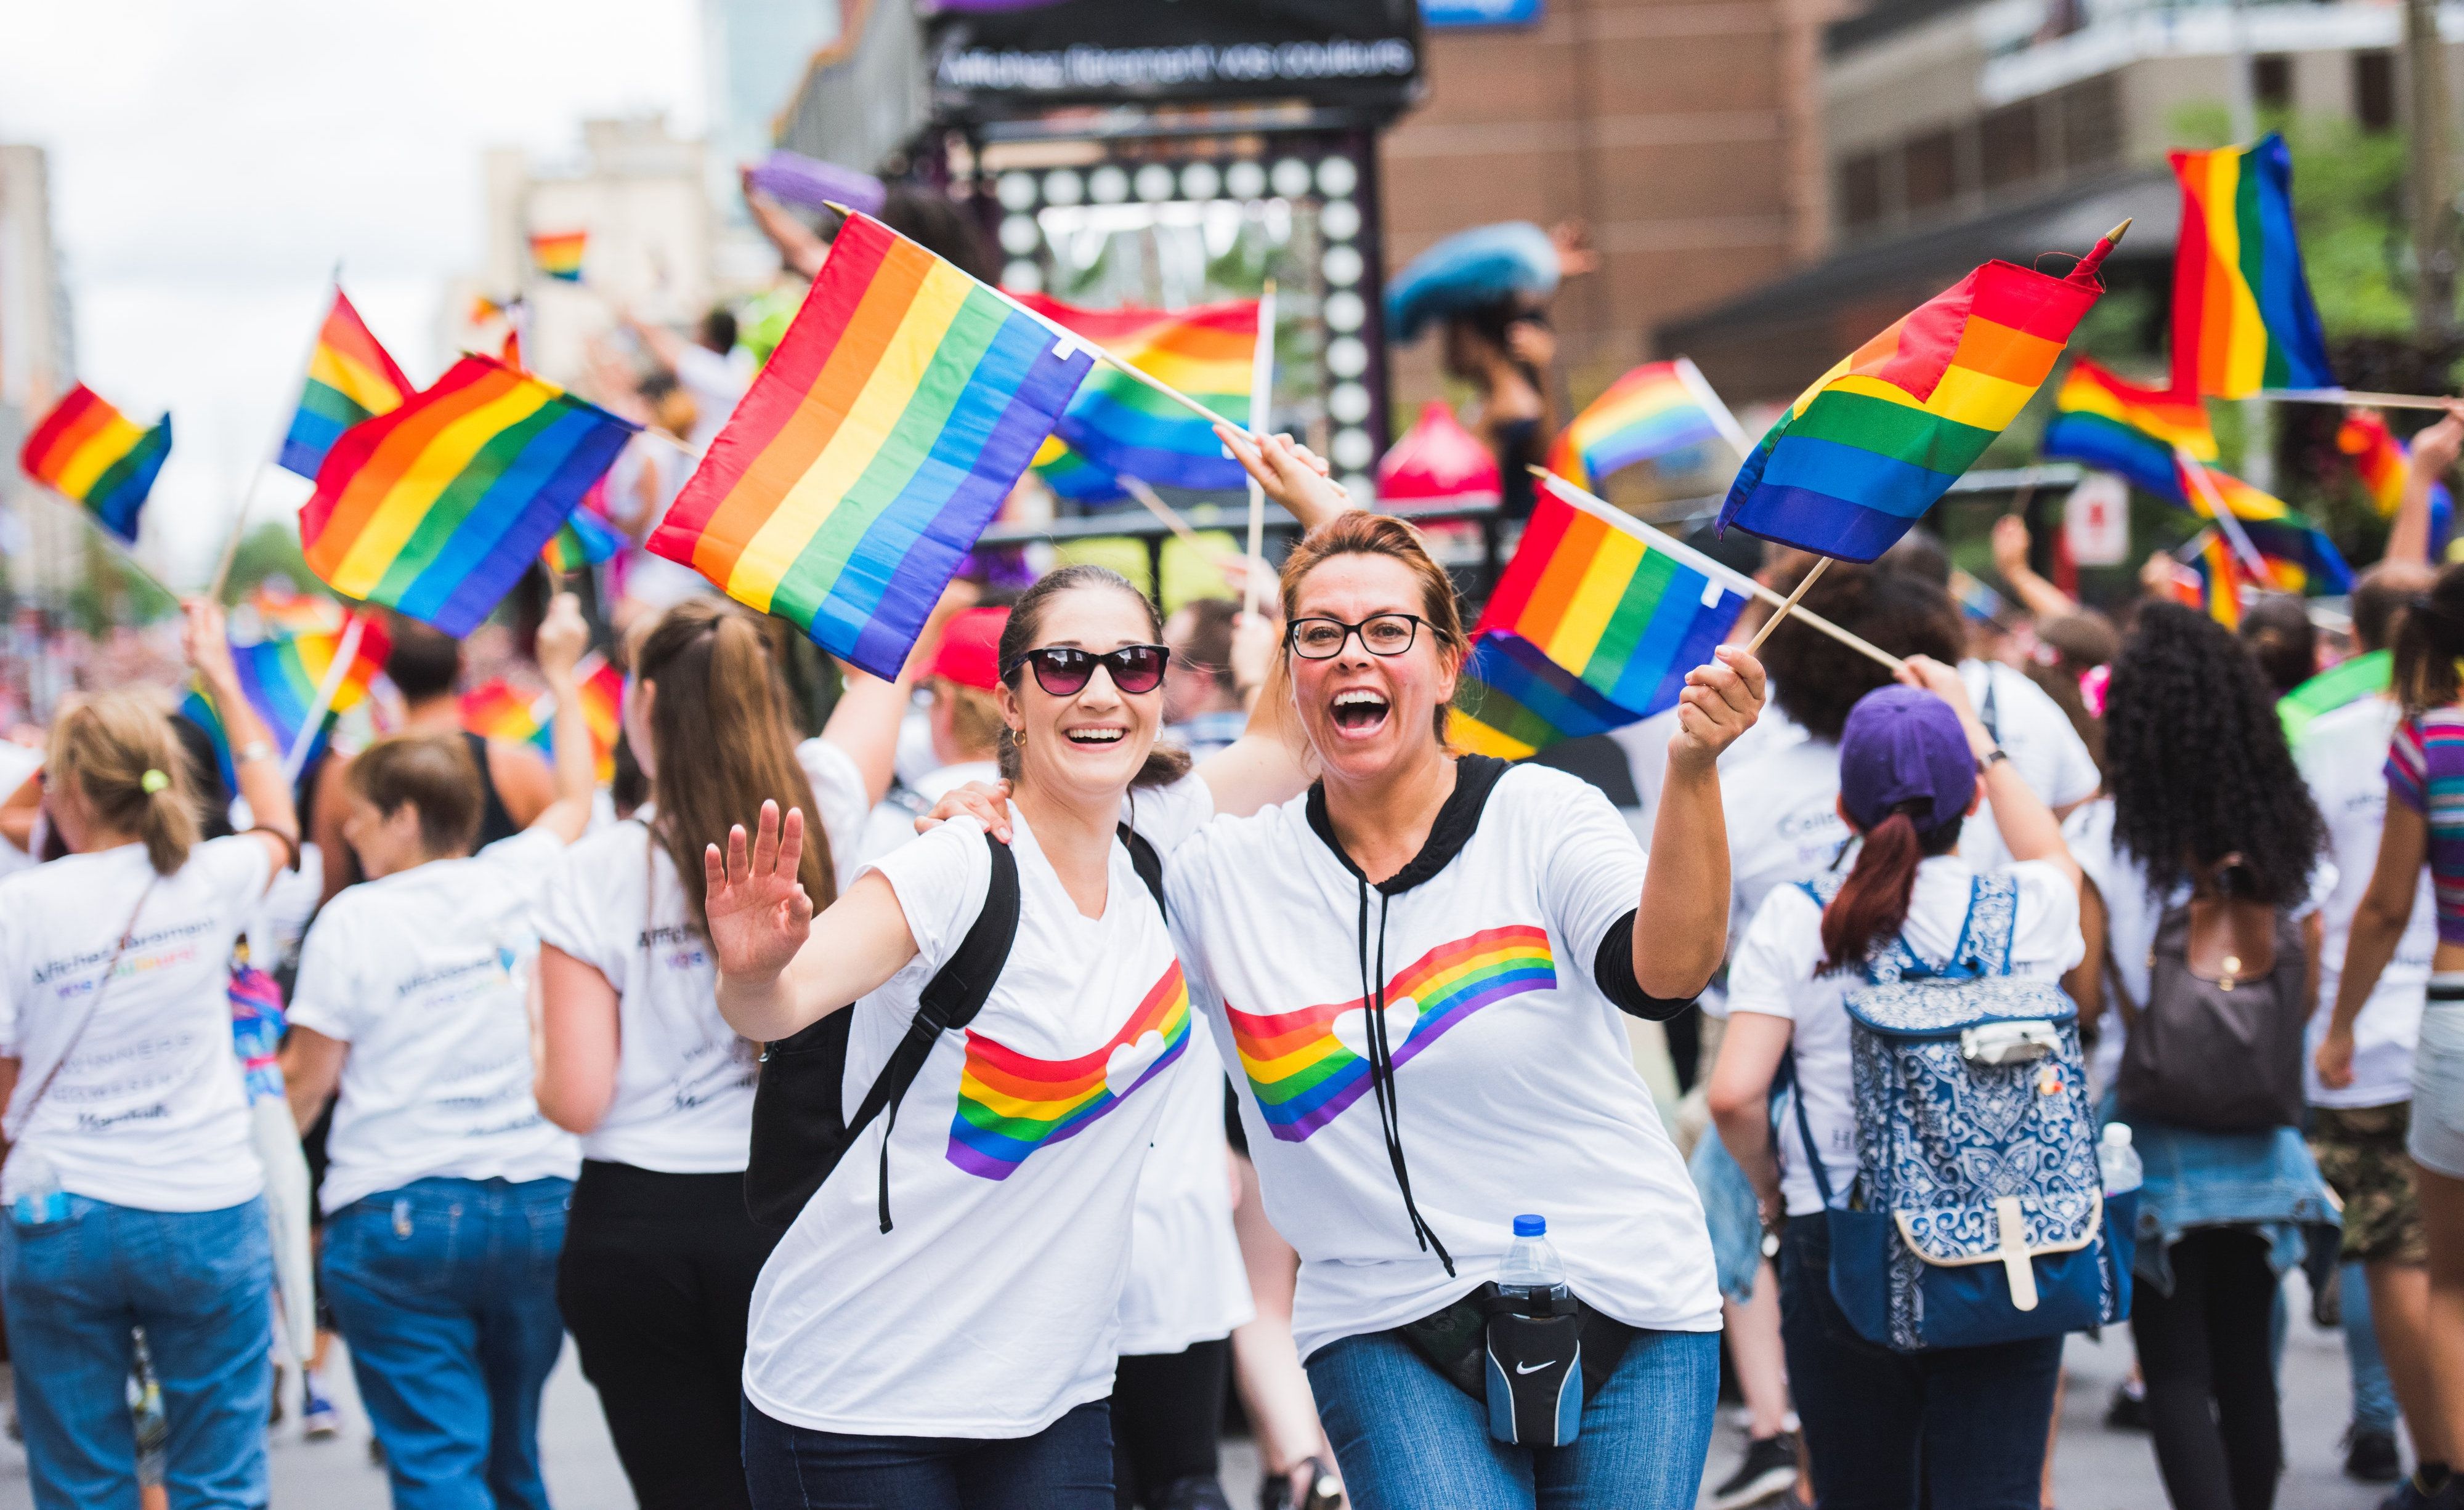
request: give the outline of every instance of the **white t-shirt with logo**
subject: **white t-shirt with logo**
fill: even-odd
[[[540,896],[535,920],[540,939],[603,974],[619,996],[620,1054],[614,1096],[598,1125],[581,1140],[583,1157],[671,1173],[739,1172],[747,1163],[758,1046],[738,1037],[715,1008],[715,967],[693,927],[682,885],[668,852],[649,831],[656,810],[645,806],[633,819],[589,835],[570,847]],[[853,761],[834,745],[817,737],[799,747],[842,887],[851,881],[869,798]]]
[[[2057,703],[2024,673],[2006,664],[1969,659],[1958,668],[1973,707],[2009,757],[2013,769],[2048,808],[2060,809],[2082,801],[2096,793],[2102,780],[2090,754]],[[1963,827],[1959,854],[1980,871],[1988,872],[2011,864],[2011,854],[1992,817],[1990,800],[1981,803]]]
[[[180,871],[156,881],[142,843],[68,857],[0,880],[0,1055],[22,1061],[6,1126],[14,1145],[0,1183],[0,1198],[12,1198],[26,1149],[38,1148],[65,1191],[103,1202],[164,1213],[228,1209],[259,1194],[263,1182],[231,1031],[228,971],[234,941],[261,905],[272,862],[264,842],[242,834],[196,844]],[[135,912],[134,929],[106,990],[100,982]],[[37,1105],[33,1098],[56,1064],[60,1068]]]
[[[1729,1014],[1757,1013],[1792,1020],[1796,1079],[1807,1121],[1836,1196],[1844,1197],[1859,1167],[1852,1083],[1851,1025],[1844,1003],[1848,992],[1865,983],[1859,971],[1817,974],[1824,952],[1820,937],[1821,908],[1799,885],[1771,890],[1751,921],[1729,972]],[[2059,868],[2029,861],[2006,867],[2018,884],[2010,962],[2012,975],[2056,980],[2083,957],[2077,889]],[[1941,963],[1955,953],[1968,918],[1975,871],[1955,853],[1920,861],[1902,935],[1921,958]],[[1799,1215],[1820,1211],[1823,1203],[1804,1154],[1804,1140],[1792,1111],[1773,1131],[1788,1215]]]
[[[564,855],[558,836],[536,828],[493,844],[473,857],[437,861],[347,888],[326,906],[309,931],[289,1010],[291,1022],[346,1044],[320,1201],[329,1214],[366,1196],[433,1177],[523,1181],[574,1175],[579,1156],[575,1140],[542,1117],[534,1099],[527,989],[538,949],[531,903]]]
[[[744,1373],[747,1400],[775,1419],[819,1432],[991,1439],[1031,1436],[1077,1406],[1110,1395],[1141,1171],[1192,1034],[1187,990],[1166,929],[1124,845],[1114,844],[1103,916],[1082,916],[1013,806],[1022,914],[1003,970],[972,1025],[940,1036],[895,1113],[875,1120],[853,1144],[776,1247],[755,1288]],[[961,818],[888,855],[877,867],[895,891],[919,952],[906,968],[852,1006],[842,1105],[856,1105],[909,1028],[923,990],[977,921],[988,892],[993,863],[979,825]],[[1163,854],[1214,812],[1203,782],[1188,779],[1134,796],[1135,826]],[[882,1233],[877,1213],[885,1138],[892,1228]]]
[[[1383,948],[1387,1024],[1404,1151],[1417,1207],[1454,1259],[1454,1276],[1416,1239],[1388,1151],[1369,1077],[1359,941],[1360,884],[1307,819],[1307,796],[1244,819],[1220,818],[1184,845],[1167,867],[1174,926],[1193,995],[1242,1084],[1242,1110],[1268,1216],[1301,1256],[1293,1335],[1304,1356],[1346,1336],[1390,1328],[1439,1310],[1496,1275],[1518,1214],[1544,1215],[1577,1297],[1639,1328],[1716,1331],[1721,1318],[1705,1217],[1693,1185],[1634,1065],[1622,1014],[1594,983],[1594,958],[1611,926],[1637,908],[1647,861],[1629,825],[1595,786],[1558,771],[1525,765],[1500,776],[1467,843],[1429,879],[1390,898],[1369,894],[1371,954]]]
[[[1256,1315],[1233,1220],[1228,1141],[1224,1129],[1224,1072],[1210,1034],[1192,1034],[1181,1069],[1164,1088],[1168,1100],[1141,1175],[1133,1224],[1131,1270],[1123,1298],[1118,1350],[1122,1355],[1175,1354],[1197,1343],[1222,1339]]]
[[[2387,806],[2386,756],[2402,708],[2389,698],[2372,696],[2320,715],[2307,725],[2296,742],[2295,757],[2327,825],[2328,852],[2339,877],[2323,907],[2320,993],[2307,1041],[2314,1052],[2332,1017],[2352,922],[2375,870]],[[2427,865],[2420,872],[2410,918],[2393,954],[2355,1022],[2351,1085],[2331,1091],[2319,1083],[2313,1055],[2304,1053],[2306,1098],[2315,1105],[2336,1107],[2368,1107],[2405,1102],[2411,1096],[2412,1061],[2437,937],[2432,885]]]

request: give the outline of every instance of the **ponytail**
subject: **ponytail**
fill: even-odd
[[[2454,703],[2464,694],[2464,671],[2457,664],[2464,655],[2464,562],[2442,569],[2429,592],[2415,598],[2399,614],[2393,639],[2393,687],[2409,713],[2417,714]]]
[[[159,876],[178,872],[202,836],[184,753],[165,712],[142,694],[119,690],[74,702],[55,723],[46,758],[47,780],[74,789],[96,824],[107,831],[132,836],[145,846],[149,863]]]
[[[1875,946],[1898,934],[1906,921],[1918,864],[1923,859],[1948,853],[1957,843],[1964,819],[1957,817],[1930,831],[1920,834],[1909,812],[1930,801],[1921,798],[1896,806],[1863,835],[1863,843],[1848,879],[1823,911],[1819,933],[1825,952],[1818,974],[1862,966]]]

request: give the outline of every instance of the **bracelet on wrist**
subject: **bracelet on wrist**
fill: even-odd
[[[233,753],[234,764],[242,764],[274,758],[275,753],[273,746],[269,741],[261,739],[248,743]]]

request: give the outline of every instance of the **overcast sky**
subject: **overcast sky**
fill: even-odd
[[[352,300],[414,381],[429,381],[444,364],[437,339],[444,280],[475,268],[482,245],[481,152],[490,145],[519,144],[544,160],[575,155],[584,117],[662,110],[682,135],[702,130],[701,42],[695,0],[424,0],[344,5],[317,0],[0,0],[0,139],[48,149],[55,228],[74,309],[78,377],[143,424],[170,409],[175,445],[146,513],[144,552],[176,583],[203,581],[247,479],[294,403],[328,274],[339,259]],[[259,515],[302,500],[308,485],[272,471],[258,492]]]

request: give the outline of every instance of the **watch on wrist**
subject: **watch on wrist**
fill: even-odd
[[[2010,757],[2005,750],[1997,745],[1976,759],[1977,772],[1980,777],[1989,773],[1991,767],[1997,763],[2008,761]]]

